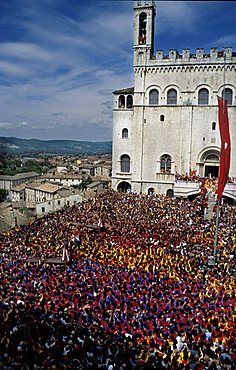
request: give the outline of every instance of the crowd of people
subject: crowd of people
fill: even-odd
[[[86,201],[32,221],[30,225],[22,225],[9,232],[0,235],[0,306],[0,363],[3,370],[20,369],[24,370],[39,369],[105,369],[109,370],[146,369],[186,369],[203,370],[236,369],[235,288],[236,208],[229,205],[221,206],[217,246],[217,258],[213,264],[209,264],[209,258],[213,253],[215,234],[215,219],[204,220],[205,194],[204,190],[193,200],[172,198],[161,195],[128,194],[109,191]],[[64,263],[47,264],[46,260],[51,257],[61,258],[64,249],[70,258]]]

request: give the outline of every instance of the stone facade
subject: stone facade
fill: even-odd
[[[112,189],[129,190],[133,192],[147,192],[152,191],[165,194],[169,191],[174,191],[175,181],[175,173],[190,174],[194,171],[198,176],[218,176],[220,151],[221,147],[218,120],[218,109],[217,96],[224,96],[228,101],[228,113],[230,126],[231,146],[231,166],[229,176],[236,177],[236,55],[229,46],[220,51],[216,48],[211,48],[208,55],[199,47],[193,55],[187,47],[181,53],[172,49],[167,56],[160,50],[155,53],[153,49],[154,39],[155,1],[134,1],[134,87],[114,91],[113,125],[112,182]]]

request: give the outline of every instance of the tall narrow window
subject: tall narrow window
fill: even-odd
[[[228,103],[228,105],[232,105],[233,98],[233,94],[231,89],[229,88],[225,88],[222,93],[222,97],[225,101],[226,99]]]
[[[171,171],[171,157],[168,155],[163,155],[161,158],[161,172],[164,173],[170,173]]]
[[[149,94],[149,105],[158,105],[159,103],[159,94],[158,90],[154,89],[152,89]]]
[[[119,98],[118,104],[119,108],[123,108],[121,109],[125,108],[125,99],[124,95],[120,95]]]
[[[126,128],[125,127],[122,131],[122,138],[128,138],[128,129]]]
[[[130,172],[130,157],[127,155],[122,155],[121,158],[121,162],[120,160],[121,166],[121,172]]]
[[[147,17],[146,13],[142,13],[140,14],[139,23],[139,44],[146,44],[146,33],[147,21]]]
[[[177,91],[174,89],[170,89],[167,93],[167,104],[170,105],[177,105]]]
[[[212,130],[216,130],[216,122],[212,122]]]
[[[128,95],[127,98],[127,108],[130,109],[133,107],[133,96],[132,95]]]
[[[198,104],[201,105],[208,105],[209,103],[209,91],[205,88],[203,88],[199,90],[198,97]]]

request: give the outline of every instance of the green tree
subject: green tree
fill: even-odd
[[[6,198],[8,194],[8,191],[4,189],[0,189],[0,202],[3,202]]]

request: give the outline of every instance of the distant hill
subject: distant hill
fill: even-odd
[[[98,142],[83,141],[67,140],[49,140],[27,139],[23,139],[12,137],[0,137],[0,153],[12,155],[17,154],[28,154],[61,155],[59,154],[67,155],[82,155],[105,154],[111,154],[112,146],[112,141]]]

